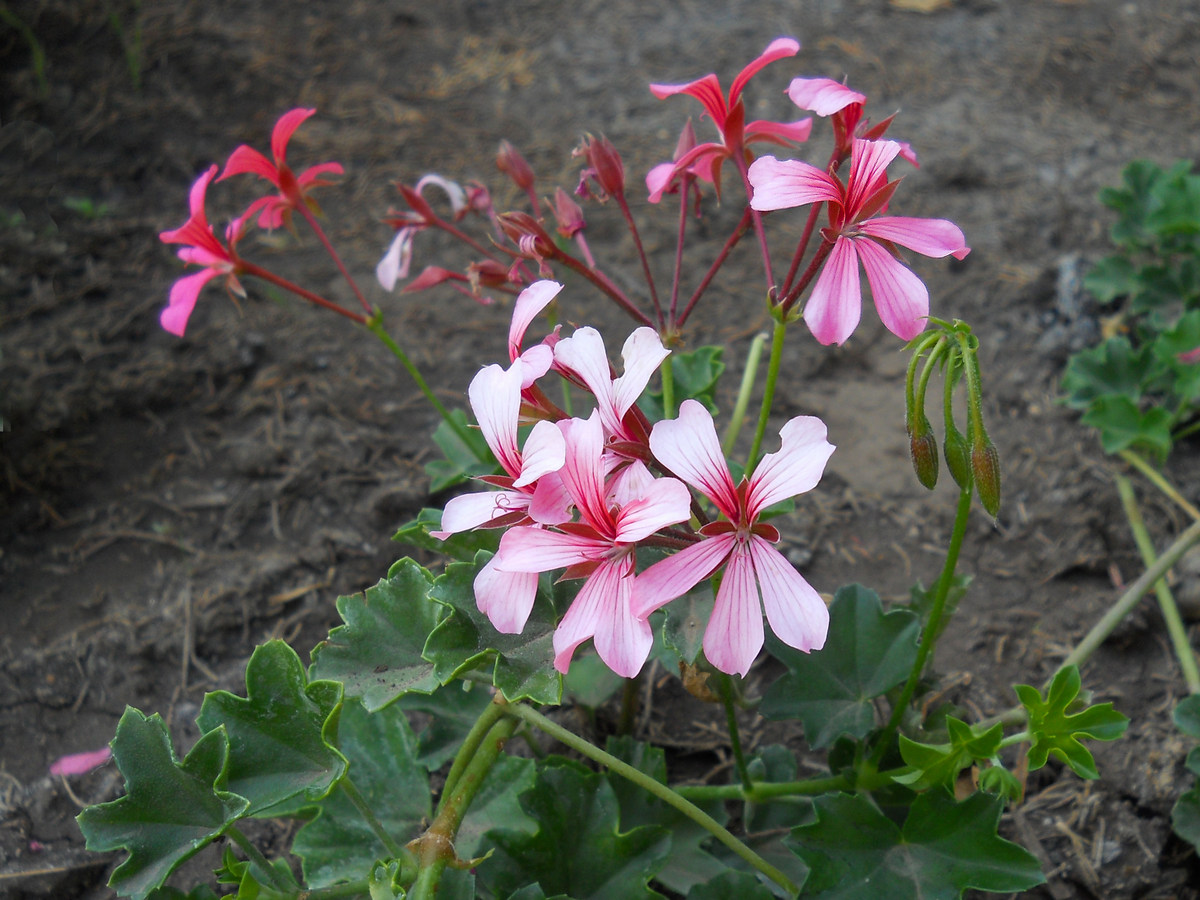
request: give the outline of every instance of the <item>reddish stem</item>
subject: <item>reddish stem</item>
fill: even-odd
[[[239,260],[240,271],[268,282],[292,293],[318,306],[326,308],[365,326],[368,321],[367,317],[332,302],[323,297],[297,285],[282,277],[261,267],[243,260]]]
[[[729,254],[745,234],[750,223],[751,209],[747,206],[739,222],[714,260],[709,269],[689,300],[675,327],[681,329],[693,308],[709,285]]]
[[[297,207],[333,260],[335,264],[357,298],[368,317],[373,314],[373,310],[352,277],[313,213],[301,199]]]
[[[645,279],[648,286],[658,323],[658,330],[662,332],[665,322],[653,276],[651,272],[640,235],[627,203],[625,196],[621,194],[616,199],[632,236],[641,262]]]

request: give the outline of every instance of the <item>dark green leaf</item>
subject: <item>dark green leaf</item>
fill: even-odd
[[[1125,255],[1114,255],[1101,260],[1085,275],[1084,288],[1101,303],[1109,303],[1116,299],[1133,294],[1139,288],[1135,277],[1137,269]]]
[[[491,847],[483,835],[495,829],[503,828],[512,833],[524,833],[531,836],[537,831],[537,823],[521,809],[520,796],[534,787],[536,780],[535,764],[529,759],[502,755],[488,773],[471,804],[455,839],[456,854],[461,860],[487,855]]]
[[[960,771],[978,760],[989,760],[998,753],[1003,734],[1003,726],[998,723],[989,729],[978,732],[962,721],[953,717],[946,717],[949,742],[934,744],[919,743],[901,735],[899,739],[899,750],[910,771],[894,779],[916,790],[924,790],[935,786],[952,787]]]
[[[451,417],[470,438],[470,443],[465,443],[456,430],[443,421],[439,423],[432,438],[446,458],[427,463],[425,469],[431,480],[430,494],[435,494],[478,475],[489,474],[498,470],[490,450],[481,432],[469,423],[466,413],[461,409],[450,410]]]
[[[1171,813],[1172,827],[1176,834],[1200,850],[1200,786],[1196,786],[1179,797],[1174,806]]]
[[[686,595],[676,600],[665,608],[666,619],[662,633],[664,645],[676,653],[683,662],[693,665],[701,652],[704,633],[711,616],[715,601],[710,580],[705,580]]]
[[[454,559],[465,562],[471,562],[479,550],[496,551],[503,529],[478,529],[451,535],[444,541],[434,537],[429,533],[440,529],[442,510],[424,507],[415,519],[405,524],[392,536],[392,540],[402,544],[444,554]]]
[[[1129,340],[1123,336],[1108,339],[1104,344],[1076,353],[1070,358],[1062,379],[1062,389],[1068,393],[1067,404],[1077,409],[1086,409],[1098,398],[1109,396],[1121,396],[1135,402],[1141,398],[1144,388],[1155,376],[1152,357],[1147,349],[1134,350]]]
[[[839,589],[832,604],[829,632],[824,649],[805,655],[768,636],[768,649],[790,670],[767,691],[760,708],[762,715],[772,719],[798,718],[802,721],[807,739],[813,748],[829,747],[842,733],[861,738],[876,726],[873,700],[902,682],[915,662],[919,624],[916,614],[902,608],[884,614],[878,595],[858,584]]]
[[[229,743],[223,728],[204,734],[180,764],[175,756],[168,731],[158,714],[148,717],[127,706],[111,743],[114,758],[125,780],[126,796],[85,809],[77,818],[88,848],[95,851],[126,850],[129,856],[113,873],[108,884],[121,895],[143,898],[160,885],[184,861],[225,832],[226,828],[245,814],[250,801],[224,789]]]
[[[426,641],[444,613],[443,607],[428,596],[433,584],[430,573],[408,558],[393,566],[388,578],[361,594],[337,599],[337,608],[345,624],[332,630],[326,640],[313,650],[312,677],[344,682],[347,696],[360,698],[369,711],[379,709],[408,692],[428,693],[439,685],[433,665],[421,656]]]
[[[496,853],[476,868],[477,878],[502,896],[536,881],[547,894],[567,894],[580,900],[632,900],[662,897],[647,884],[663,865],[670,849],[671,833],[659,826],[643,826],[621,834],[618,829],[618,802],[606,778],[565,760],[555,759],[540,769],[536,786],[521,796],[521,807],[540,825],[536,835],[499,829],[488,832]]]
[[[1143,411],[1131,400],[1123,396],[1106,396],[1095,399],[1082,419],[1083,423],[1099,429],[1103,449],[1111,455],[1130,447],[1148,448],[1161,458],[1170,452],[1173,442],[1171,435],[1171,413],[1158,406]]]
[[[425,656],[433,662],[435,675],[443,683],[468,670],[492,665],[494,684],[508,700],[529,699],[541,704],[557,704],[561,701],[562,677],[553,667],[553,638],[556,622],[553,606],[545,591],[540,587],[531,616],[520,634],[500,634],[476,605],[473,584],[477,573],[491,556],[481,551],[474,564],[452,563],[435,582],[430,596],[453,610],[452,615],[442,621],[432,633],[425,648]]]
[[[673,351],[670,360],[674,383],[674,399],[676,411],[684,399],[695,399],[702,403],[712,415],[716,415],[718,411],[715,400],[715,394],[718,381],[726,366],[722,360],[723,348],[716,346],[702,346],[690,352]],[[652,423],[664,418],[663,393],[659,391],[645,391],[637,403]]]
[[[706,882],[697,884],[687,893],[687,900],[773,900],[774,896],[758,879],[746,872],[736,871],[728,871]]]
[[[404,695],[398,702],[398,707],[406,711],[426,713],[428,721],[418,735],[418,762],[429,770],[434,771],[453,758],[462,742],[481,714],[492,702],[491,691],[483,686],[467,681],[453,681],[427,695],[414,693]]]
[[[1200,347],[1200,310],[1193,310],[1183,316],[1167,331],[1158,336],[1152,345],[1152,352],[1162,365],[1171,371],[1171,389],[1177,402],[1186,402],[1194,400],[1200,395],[1200,363],[1180,362],[1179,355],[1193,351]]]
[[[824,900],[957,900],[967,888],[1005,893],[1025,890],[1045,881],[1035,858],[1022,848],[999,837],[996,829],[1004,804],[999,798],[977,793],[957,804],[947,792],[937,788],[916,797],[902,828],[880,812],[865,795],[825,795],[816,799],[817,822],[792,830],[793,847],[811,868],[804,896]]]
[[[337,714],[341,704],[341,685],[327,680],[309,683],[299,657],[285,642],[277,640],[256,647],[246,670],[247,699],[221,690],[206,695],[196,722],[205,733],[223,725],[229,738],[228,789],[250,800],[248,815],[268,817],[279,816],[326,795],[346,769],[346,760],[336,749]]]
[[[1081,742],[1080,738],[1107,741],[1115,740],[1124,733],[1129,720],[1106,703],[1079,709],[1082,704],[1077,702],[1081,684],[1078,668],[1072,665],[1059,670],[1053,679],[1045,697],[1033,686],[1018,685],[1013,687],[1027,712],[1032,742],[1028,757],[1030,772],[1046,765],[1048,755],[1052,755],[1064,762],[1080,777],[1090,779],[1099,778],[1092,755]]]
[[[401,710],[394,706],[370,714],[360,703],[348,700],[343,709],[339,731],[340,746],[350,764],[349,777],[392,838],[402,846],[418,834],[422,822],[431,816],[431,799],[427,770],[416,762],[417,742]],[[292,851],[301,857],[306,884],[311,888],[326,887],[336,883],[366,878],[376,860],[387,860],[391,855],[343,790],[339,789],[315,805],[320,814],[297,833]]]
[[[564,676],[564,689],[570,702],[592,710],[597,709],[624,687],[626,680],[612,671],[595,652],[584,652],[579,654],[572,660],[569,670]]]

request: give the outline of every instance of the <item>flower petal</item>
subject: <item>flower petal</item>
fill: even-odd
[[[315,109],[296,108],[285,113],[277,122],[273,129],[271,141],[272,155],[278,165],[283,165],[286,160],[287,146],[294,132],[300,124],[316,113]]]
[[[612,381],[612,400],[618,419],[623,418],[644,390],[650,379],[671,351],[664,347],[660,337],[654,329],[647,327],[639,327],[627,339],[622,349],[624,368],[623,374]]]
[[[870,239],[861,239],[854,242],[863,264],[879,316],[888,330],[905,341],[909,341],[924,330],[929,310],[928,290],[919,278],[881,246]]]
[[[762,54],[746,66],[735,78],[730,88],[728,103],[731,108],[736,104],[744,87],[753,76],[767,65],[779,59],[794,56],[799,52],[801,46],[799,41],[790,37],[781,37],[772,41],[766,48]]]
[[[969,254],[970,248],[965,245],[965,238],[959,226],[945,219],[902,217],[878,217],[862,222],[858,229],[876,239],[891,241],[928,257],[941,258],[950,255],[960,260]]]
[[[745,131],[745,143],[765,141],[782,144],[789,142],[801,143],[807,141],[811,133],[812,125],[811,116],[806,118],[787,123],[764,120],[755,120],[747,125]]]
[[[735,486],[719,442],[712,416],[700,402],[688,398],[680,405],[678,418],[671,420],[664,420],[654,424],[649,441],[654,456],[668,471],[704,493],[729,519],[737,519],[739,506]]]
[[[315,165],[307,169],[297,177],[297,184],[302,188],[313,186],[328,184],[328,182],[320,180],[320,176],[327,174],[338,175],[344,174],[344,170],[341,164],[336,162],[328,162]]]
[[[620,543],[635,543],[653,534],[664,527],[686,521],[690,516],[691,495],[684,483],[673,478],[660,478],[653,482],[643,497],[621,507],[616,517],[616,527],[615,542]]]
[[[81,752],[60,757],[51,764],[49,771],[51,775],[67,776],[85,774],[106,763],[112,758],[112,751],[107,746],[97,750]]]
[[[477,606],[488,618],[497,631],[504,634],[518,634],[523,630],[535,601],[538,582],[538,573],[516,573],[499,570],[495,565],[497,557],[493,556],[477,575],[473,585]]]
[[[866,96],[850,89],[846,85],[828,78],[794,78],[786,91],[791,100],[801,109],[810,110],[820,116],[829,116],[854,103],[862,104],[866,103]]]
[[[737,547],[729,558],[711,617],[703,638],[704,652],[710,663],[723,672],[745,676],[763,645],[764,635],[762,613],[753,568],[745,548]]]
[[[836,447],[827,441],[827,427],[818,417],[800,416],[788,421],[781,430],[781,450],[763,456],[751,479],[746,502],[748,516],[752,521],[768,506],[810,490],[819,482],[827,462]]]
[[[844,198],[841,185],[825,172],[800,160],[779,160],[772,156],[764,156],[755,160],[749,167],[748,178],[754,190],[751,205],[755,210],[764,211],[798,207],[809,203],[826,201],[840,204]]]
[[[768,621],[773,632],[779,639],[790,646],[805,652],[821,649],[825,643],[829,621],[829,612],[822,598],[779,552],[762,538],[752,534],[750,552]]]
[[[886,169],[899,153],[901,148],[898,142],[886,140],[873,141],[855,138],[852,145],[850,173],[847,180],[845,206],[849,220],[854,220],[872,195],[886,185]]]
[[[857,327],[861,316],[861,285],[855,241],[839,236],[823,267],[804,309],[803,316],[810,330],[819,342],[826,345],[844,343]]]
[[[707,538],[655,563],[638,575],[635,581],[632,608],[635,615],[644,617],[691,590],[696,584],[712,575],[725,561],[732,551],[735,539],[731,533]]]
[[[376,267],[376,278],[386,291],[392,291],[399,279],[407,277],[411,263],[413,237],[417,229],[405,227],[398,230],[385,255]]]
[[[481,369],[473,378],[468,389],[468,398],[485,441],[504,470],[514,478],[520,477],[522,459],[518,444],[518,420],[520,411],[522,370],[517,365],[507,370],[494,363]]]
[[[511,360],[515,360],[520,353],[525,332],[534,319],[557,295],[562,290],[563,284],[548,280],[539,280],[522,290],[514,304],[508,339],[508,346]]]
[[[662,99],[682,93],[689,95],[699,100],[720,131],[724,131],[728,108],[716,74],[709,74],[697,80],[682,84],[650,84],[649,89],[656,98]]]
[[[188,321],[194,309],[200,291],[208,281],[217,276],[218,272],[210,267],[179,279],[171,287],[168,306],[160,315],[160,324],[163,329],[180,337],[184,335]]]
[[[508,529],[502,538],[497,555],[496,568],[509,572],[539,572],[548,571],[602,558],[604,553],[612,547],[611,542],[579,535],[556,532],[533,526],[519,526]]]
[[[247,145],[241,145],[233,151],[227,161],[218,181],[239,174],[251,173],[265,179],[278,188],[280,184],[278,169],[257,150]]]
[[[529,503],[529,497],[517,491],[482,491],[455,496],[446,503],[442,516],[440,529],[429,533],[438,540],[444,540],[451,535],[476,528],[504,515],[517,511],[524,511]]]
[[[641,669],[653,644],[652,634],[647,622],[632,615],[630,610],[632,561],[628,558],[617,561],[603,561],[587,580],[559,625],[554,636],[555,668],[564,674],[568,669],[574,650],[587,638],[594,637],[600,658],[615,672],[624,677],[633,677]]]
[[[521,455],[521,466],[519,476],[513,483],[514,488],[524,487],[532,484],[547,474],[558,471],[565,462],[565,442],[561,431],[555,424],[548,421],[539,421],[534,426],[526,439]]]

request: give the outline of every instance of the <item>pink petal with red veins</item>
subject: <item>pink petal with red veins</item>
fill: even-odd
[[[565,462],[558,474],[585,522],[608,538],[613,536],[613,525],[606,500],[603,480],[602,455],[605,437],[599,409],[595,409],[587,420],[572,419],[563,425],[566,444]]]
[[[794,78],[786,92],[789,97],[799,108],[814,111],[818,116],[828,117],[854,103],[865,104],[866,96],[850,89],[842,83],[826,78]]]
[[[106,763],[113,757],[110,747],[105,747],[98,750],[72,754],[61,757],[51,764],[49,771],[51,775],[67,776],[85,774]]]
[[[941,219],[903,217],[879,217],[860,223],[859,230],[873,238],[891,241],[928,257],[941,258],[949,255],[961,260],[969,254],[970,248],[965,245],[965,238],[960,228],[949,220]]]
[[[728,112],[728,108],[716,74],[709,74],[700,79],[685,84],[650,84],[649,89],[656,98],[662,99],[682,93],[689,95],[699,100],[718,128],[723,131]]]
[[[755,120],[747,125],[745,131],[745,142],[769,141],[783,144],[787,142],[801,143],[807,141],[810,136],[812,127],[812,119],[810,117],[788,123],[776,122],[764,120]]]
[[[737,546],[729,558],[713,610],[703,638],[704,652],[710,663],[724,673],[746,675],[763,645],[764,635],[762,613],[753,568],[745,548]]]
[[[827,439],[827,427],[818,417],[800,416],[789,420],[781,430],[781,450],[763,456],[751,479],[746,505],[749,518],[753,520],[766,508],[773,504],[813,489],[820,480],[827,462],[835,448]]]
[[[497,555],[496,567],[505,572],[539,572],[548,571],[602,558],[605,552],[612,548],[611,542],[579,535],[555,532],[532,526],[521,526],[508,529],[502,538]]]
[[[193,184],[189,192],[189,219],[180,228],[161,232],[159,238],[163,243],[202,244],[217,244],[207,221],[205,211],[205,200],[207,188],[218,171],[218,167],[214,165],[201,174]]]
[[[654,481],[645,496],[622,507],[617,514],[615,542],[620,543],[635,543],[653,534],[662,528],[685,521],[690,517],[690,493],[684,483],[672,478],[661,478]]]
[[[510,360],[515,360],[520,353],[525,333],[534,319],[557,295],[562,289],[563,285],[554,281],[539,280],[521,291],[514,304],[508,339]]]
[[[297,183],[302,188],[311,186],[328,184],[328,182],[319,181],[320,176],[325,174],[342,175],[344,171],[342,165],[336,162],[330,162],[311,166],[297,177]]]
[[[248,173],[256,175],[268,181],[278,188],[280,184],[278,169],[257,150],[247,145],[241,145],[234,150],[228,159],[219,180],[223,180],[235,175]]]
[[[408,276],[412,255],[412,242],[416,228],[405,227],[398,231],[384,256],[376,268],[376,277],[383,288],[388,291],[394,290],[397,281]]]
[[[627,339],[622,349],[624,374],[612,381],[612,400],[617,418],[623,418],[644,390],[650,379],[671,351],[664,347],[660,337],[654,329],[647,327],[639,327]]]
[[[798,207],[809,203],[825,201],[841,204],[843,197],[842,186],[826,173],[807,163],[797,160],[779,160],[772,156],[765,156],[757,159],[749,166],[748,177],[754,191],[750,206],[756,210],[765,211]]]
[[[561,432],[553,423],[546,421],[539,421],[534,426],[526,440],[521,453],[521,461],[520,476],[512,483],[516,489],[532,484],[547,474],[558,471],[565,462],[565,442]]]
[[[606,470],[605,495],[609,506],[621,507],[639,500],[646,496],[655,482],[655,477],[643,463],[637,460],[630,462],[614,455],[605,455]],[[607,466],[609,462],[622,465]]]
[[[216,270],[209,268],[179,279],[172,285],[169,297],[169,306],[160,313],[160,325],[168,332],[180,337],[184,335],[188,321],[194,309],[199,293],[206,283],[219,274]]]
[[[507,474],[515,478],[521,475],[521,456],[518,444],[518,421],[521,400],[520,393],[521,371],[516,367],[506,370],[495,364],[482,368],[473,378],[468,389],[468,398],[484,439]]]
[[[530,502],[529,515],[537,522],[544,525],[558,525],[572,520],[572,502],[557,472],[543,476],[538,481]]]
[[[921,280],[880,245],[869,239],[861,239],[854,242],[866,273],[878,314],[888,330],[906,342],[924,331],[929,310],[929,297],[927,288]]]
[[[476,528],[498,517],[514,511],[523,511],[528,505],[529,497],[517,491],[483,491],[456,496],[447,502],[442,517],[440,530],[429,532],[432,536],[439,540],[444,540],[451,535]]]
[[[872,141],[861,139],[854,139],[852,147],[850,172],[846,189],[846,199],[845,204],[848,215],[852,220],[874,192],[886,186],[886,169],[899,153],[901,148],[897,142],[888,140]]]
[[[316,113],[315,109],[296,108],[284,114],[277,122],[273,129],[271,143],[273,157],[277,163],[282,165],[285,161],[287,146],[294,132],[300,124]]]
[[[822,649],[828,632],[829,617],[828,610],[822,598],[780,553],[762,538],[752,535],[750,551],[768,622],[775,635],[782,641],[790,646],[805,652]]]
[[[731,87],[728,101],[730,108],[736,104],[744,87],[753,76],[763,68],[770,63],[783,58],[794,56],[799,52],[801,46],[798,40],[790,37],[781,37],[772,41],[767,47],[762,54],[745,67],[735,78]]]
[[[559,672],[566,673],[575,649],[590,637],[594,637],[597,652],[608,667],[623,677],[633,677],[642,667],[653,643],[651,630],[647,622],[634,616],[630,611],[631,589],[631,560],[603,561],[587,580],[554,633],[555,667]]]
[[[518,634],[523,630],[535,602],[538,580],[537,573],[516,573],[500,571],[495,565],[497,557],[493,557],[478,573],[474,582],[474,590],[478,607],[487,617],[497,631],[504,634]]]
[[[689,399],[680,404],[678,419],[660,421],[653,426],[649,441],[654,456],[668,471],[695,487],[709,497],[728,518],[737,519],[739,507],[735,487],[719,442],[711,414],[697,401]]]
[[[855,242],[845,237],[838,237],[834,247],[823,267],[804,309],[803,317],[810,330],[819,342],[826,345],[844,343],[857,327],[861,316],[861,286]]]
[[[728,558],[734,546],[735,536],[731,533],[705,539],[653,564],[640,574],[635,580],[632,610],[635,615],[643,618],[675,599],[685,594],[701,581],[713,574]]]

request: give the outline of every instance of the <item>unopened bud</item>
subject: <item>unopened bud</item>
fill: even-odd
[[[961,490],[970,490],[973,483],[971,457],[971,450],[965,437],[957,428],[952,420],[948,418],[946,422],[946,432],[943,444],[943,453],[951,476]]]
[[[559,186],[555,192],[553,200],[552,209],[557,225],[557,231],[563,238],[570,239],[583,230],[586,225],[582,208]]]
[[[512,144],[505,140],[500,143],[496,163],[499,170],[508,175],[519,188],[527,193],[533,191],[535,180],[535,176],[530,166]]]
[[[575,155],[585,157],[589,165],[588,174],[592,176],[605,196],[620,197],[624,195],[625,185],[624,167],[620,155],[612,143],[606,138],[587,135],[580,147],[576,149]]]
[[[998,515],[1001,492],[1001,478],[999,456],[995,446],[985,434],[981,441],[977,441],[973,446],[971,452],[971,467],[974,475],[977,492],[981,502],[987,512],[994,517]]]
[[[927,417],[922,413],[909,433],[910,441],[910,454],[916,475],[923,486],[930,490],[934,489],[937,483],[939,466],[937,444]]]

